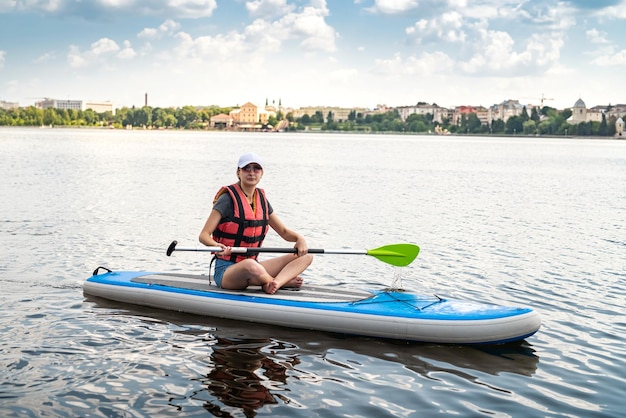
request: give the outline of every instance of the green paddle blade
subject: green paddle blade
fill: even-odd
[[[366,251],[368,256],[370,255],[382,261],[395,266],[406,266],[413,262],[418,255],[420,250],[419,246],[411,244],[393,244]]]

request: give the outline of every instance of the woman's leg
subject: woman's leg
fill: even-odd
[[[302,281],[298,277],[311,263],[313,259],[312,255],[308,254],[301,257],[294,255],[285,255],[269,259],[259,263],[255,260],[251,259],[244,260],[229,267],[225,270],[222,280],[221,287],[225,289],[230,289],[237,290],[244,289],[251,285],[260,285],[266,293],[273,294],[280,288],[286,285],[295,286],[301,285]]]
[[[293,254],[289,254],[262,261],[261,263],[269,274],[274,277],[274,280],[279,288],[284,286],[299,287],[302,285],[302,280],[299,276],[312,262],[313,256],[309,254],[299,257]]]
[[[251,259],[247,259],[234,264],[227,268],[223,275],[221,287],[225,289],[239,290],[244,289],[251,285],[264,286],[274,281],[274,277],[270,275],[262,265],[255,260]]]

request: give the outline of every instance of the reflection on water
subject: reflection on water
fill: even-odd
[[[205,379],[200,379],[207,387],[209,392],[225,405],[241,408],[247,417],[255,415],[254,410],[268,404],[277,404],[276,397],[287,400],[278,393],[274,394],[271,392],[284,391],[287,383],[287,369],[291,368],[299,363],[298,357],[294,357],[285,363],[274,361],[262,352],[265,351],[278,351],[297,348],[289,343],[267,339],[245,339],[239,340],[218,337],[217,342],[213,347],[211,359],[214,365],[212,370]],[[222,411],[219,404],[210,401],[205,404],[206,409],[216,416],[229,416]]]

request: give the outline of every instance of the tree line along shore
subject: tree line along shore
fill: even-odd
[[[434,121],[432,115],[411,114],[404,121],[396,110],[390,110],[384,113],[363,115],[355,111],[351,112],[346,120],[334,120],[333,114],[324,115],[319,111],[312,115],[307,114],[295,119],[292,114],[279,112],[260,128],[268,131],[279,125],[286,131],[335,131],[371,133],[387,132],[423,134],[427,133],[452,134],[557,136],[576,136],[615,137],[617,132],[615,117],[604,118],[599,122],[582,122],[572,126],[567,120],[573,114],[571,109],[559,110],[546,106],[538,110],[534,107],[529,114],[525,107],[521,115],[512,116],[505,121],[499,119],[487,124],[482,123],[475,113],[463,115],[457,123],[445,118],[442,123]],[[117,109],[115,113],[109,111],[101,113],[91,110],[57,109],[53,108],[43,109],[32,106],[27,108],[0,109],[0,126],[91,127],[99,127],[115,129],[172,129],[219,130],[220,128],[210,127],[210,117],[224,113],[228,114],[232,108],[186,106],[179,108],[164,108],[147,106]]]

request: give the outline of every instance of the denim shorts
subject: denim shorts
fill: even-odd
[[[213,278],[217,286],[221,288],[222,281],[225,270],[236,262],[224,260],[219,258],[216,258]]]

